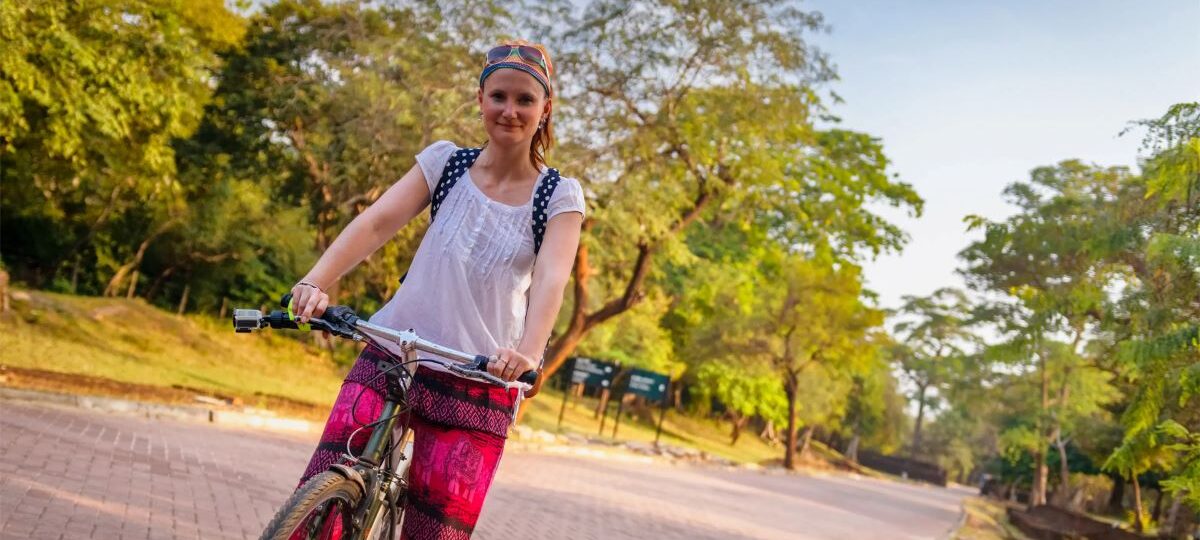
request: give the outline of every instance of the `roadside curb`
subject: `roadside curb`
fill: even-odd
[[[54,404],[111,413],[133,414],[153,418],[164,418],[234,427],[261,429],[294,433],[315,433],[318,429],[311,421],[294,418],[278,417],[273,415],[200,406],[169,405],[90,395],[79,395],[0,386],[0,400],[10,400]]]
[[[943,537],[946,540],[954,540],[957,536],[959,531],[965,527],[968,516],[968,513],[966,507],[966,499],[963,499],[960,503],[960,515],[957,521]]]

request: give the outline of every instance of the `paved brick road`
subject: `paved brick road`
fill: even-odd
[[[291,489],[312,448],[313,440],[166,420],[151,419],[0,400],[0,539],[153,538],[254,538]],[[956,522],[961,492],[849,478],[817,478],[683,467],[514,451],[506,455],[475,536],[482,539],[737,538],[937,538]]]

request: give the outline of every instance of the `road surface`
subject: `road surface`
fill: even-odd
[[[293,487],[312,449],[316,437],[300,437],[0,399],[0,539],[172,539],[255,538]],[[717,469],[575,455],[510,450],[504,459],[475,534],[475,539],[583,539],[638,538],[671,539],[942,538],[960,517],[961,491],[874,480]]]

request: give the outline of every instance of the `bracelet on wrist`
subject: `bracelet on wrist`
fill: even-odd
[[[316,289],[322,293],[325,293],[324,289],[317,285],[309,281],[305,280],[300,280],[302,281],[297,282],[297,285],[301,285],[310,287]]]

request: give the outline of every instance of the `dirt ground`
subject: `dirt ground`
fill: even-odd
[[[177,385],[169,387],[123,382],[109,379],[78,374],[69,374],[45,370],[4,366],[0,365],[0,386],[32,390],[84,395],[92,395],[163,404],[184,405],[214,404],[214,400],[232,408],[249,406],[267,409],[281,415],[321,421],[328,415],[328,408],[272,395],[258,394],[251,396],[240,396],[228,395]]]

